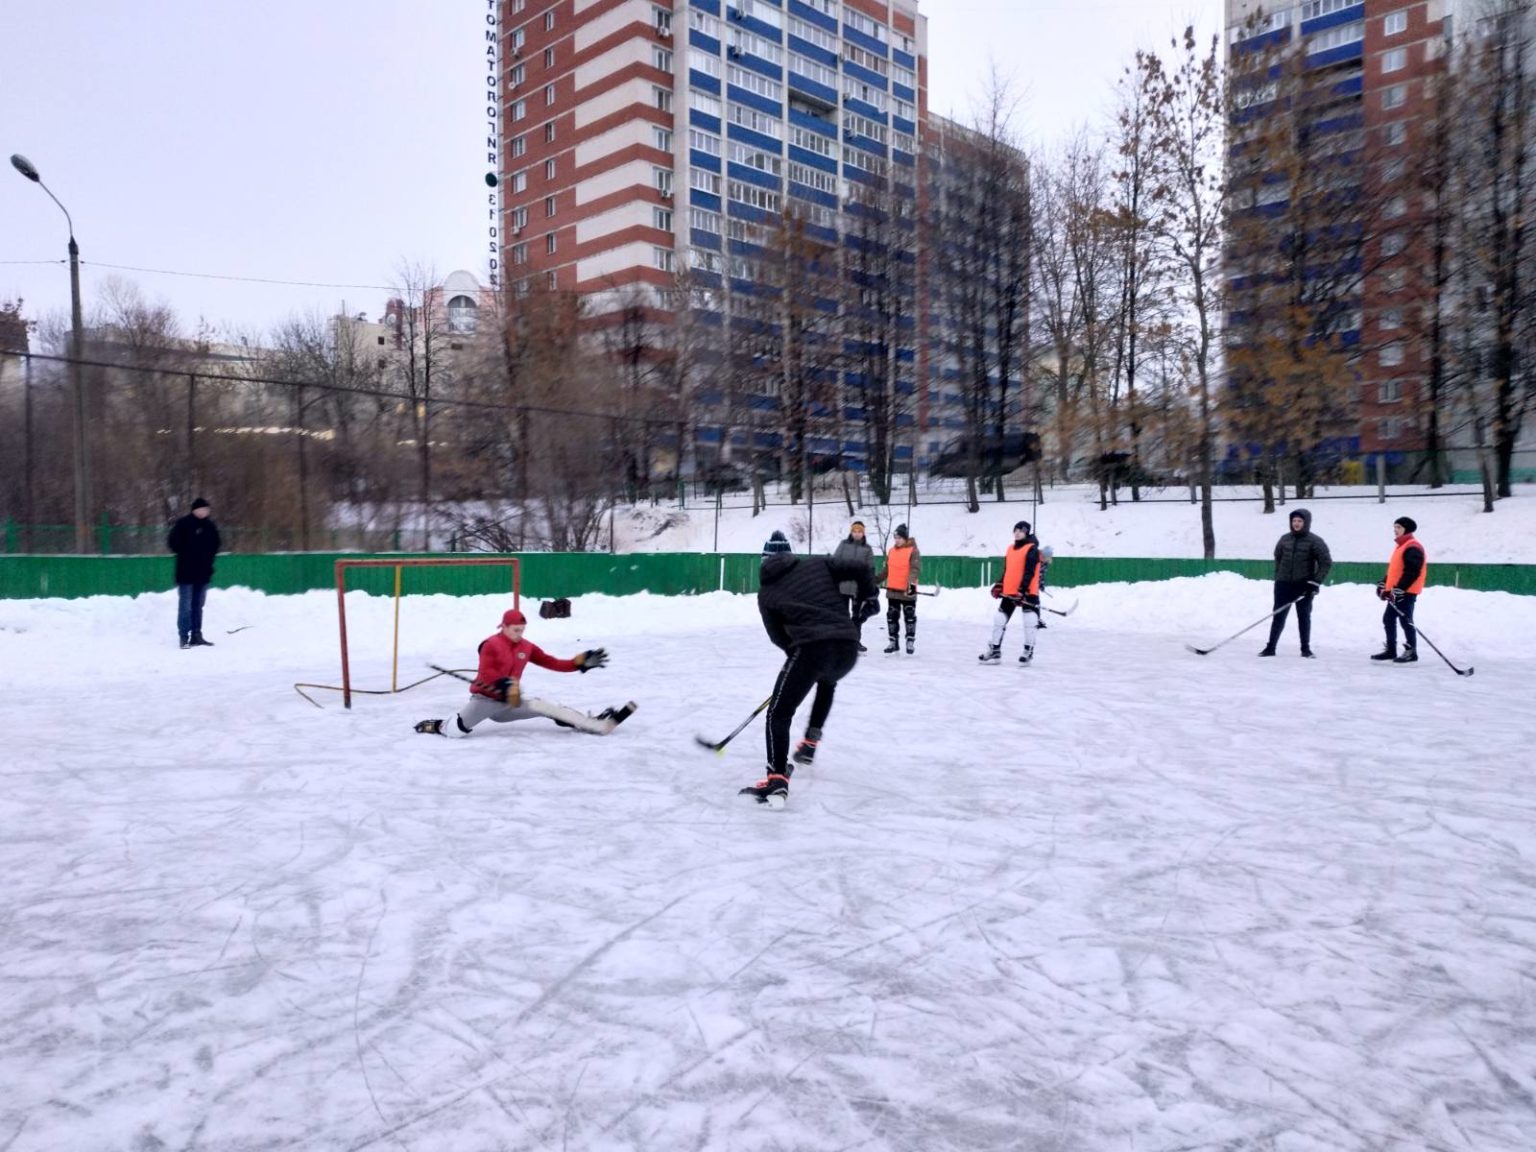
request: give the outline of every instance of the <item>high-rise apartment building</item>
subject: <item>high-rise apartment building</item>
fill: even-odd
[[[576,292],[587,299],[589,314],[599,315],[646,287],[668,289],[684,269],[705,285],[738,276],[790,214],[811,241],[836,246],[848,240],[839,214],[868,187],[916,202],[926,97],[926,21],[915,0],[503,0],[501,12],[503,264],[507,283]]]
[[[1344,257],[1324,249],[1317,261],[1345,258],[1357,266],[1347,299],[1338,300],[1341,343],[1356,348],[1350,404],[1356,422],[1342,447],[1367,454],[1417,451],[1425,445],[1421,402],[1425,370],[1424,341],[1414,338],[1413,317],[1421,313],[1424,278],[1413,274],[1427,259],[1424,219],[1429,210],[1416,157],[1427,147],[1438,94],[1434,78],[1448,67],[1453,20],[1464,0],[1226,0],[1229,64],[1265,51],[1303,82],[1291,96],[1258,86],[1250,95],[1258,116],[1305,117],[1290,137],[1308,141],[1314,166],[1329,165],[1335,184],[1371,218],[1329,223],[1339,236],[1363,236],[1363,244]],[[1248,210],[1284,214],[1287,195],[1295,195],[1284,174],[1275,172]],[[1226,271],[1229,281],[1254,274],[1257,244],[1233,253]],[[1234,125],[1235,149],[1263,136],[1256,119]],[[1244,328],[1252,318],[1229,314],[1229,337],[1238,344],[1255,336]]]

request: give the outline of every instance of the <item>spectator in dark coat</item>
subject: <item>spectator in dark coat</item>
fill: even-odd
[[[879,611],[878,592],[868,563],[842,564],[829,557],[795,557],[783,533],[775,530],[763,548],[758,607],[769,639],[787,655],[775,684],[768,711],[766,731],[767,777],[740,792],[777,809],[787,801],[789,777],[793,770],[788,763],[789,732],[795,711],[814,687],[815,693],[805,739],[795,751],[795,763],[811,764],[824,725],[829,716],[837,684],[857,663],[857,630],[838,589],[839,581],[854,581],[865,619]]]
[[[221,547],[221,538],[208,501],[199,496],[192,503],[190,512],[176,521],[168,537],[168,549],[176,555],[174,578],[178,594],[178,624],[179,642],[182,649],[213,644],[202,635],[203,611],[207,588],[214,573],[214,560]]]
[[[1274,553],[1275,565],[1273,604],[1275,609],[1268,642],[1258,655],[1266,657],[1274,656],[1292,604],[1296,609],[1301,655],[1305,658],[1314,658],[1310,647],[1312,602],[1328,575],[1332,565],[1331,553],[1323,539],[1311,532],[1312,516],[1306,509],[1298,508],[1290,515],[1290,531],[1277,542]]]

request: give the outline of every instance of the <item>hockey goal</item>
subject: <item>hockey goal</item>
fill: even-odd
[[[513,607],[520,607],[520,563],[516,557],[472,557],[466,556],[387,559],[339,559],[334,563],[338,601],[342,683],[340,687],[345,708],[350,708],[353,692],[349,646],[346,600],[348,574],[354,570],[393,569],[393,583],[381,588],[375,578],[373,591],[386,591],[392,586],[393,602],[393,623],[391,645],[391,679],[389,693],[402,691],[398,676],[400,610],[405,570],[509,568]],[[497,591],[494,573],[484,577],[467,571],[454,574],[439,573],[428,588],[412,588],[413,592],[471,592],[480,593]],[[357,692],[382,693],[381,689],[356,689]],[[407,689],[424,680],[403,686]]]

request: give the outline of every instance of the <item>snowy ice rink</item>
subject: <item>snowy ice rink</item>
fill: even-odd
[[[816,766],[796,774],[787,811],[763,813],[733,794],[761,772],[760,721],[718,758],[693,746],[694,733],[723,737],[767,694],[778,662],[748,597],[577,599],[574,619],[531,623],[530,638],[559,655],[603,643],[613,664],[588,676],[530,672],[530,691],[591,710],[635,698],[641,711],[605,740],[530,721],[451,742],[413,734],[412,721],[453,712],[465,686],[439,680],[406,694],[314,709],[291,690],[294,680],[337,682],[334,598],[214,591],[207,610],[212,650],[176,650],[173,596],[0,603],[0,829],[0,1150],[48,1150],[852,1150],[1529,1149],[1536,1146],[1536,801],[1531,783],[1536,599],[1430,588],[1418,613],[1427,634],[1475,677],[1458,679],[1426,648],[1417,667],[1372,666],[1380,607],[1367,587],[1331,586],[1318,602],[1314,662],[1298,659],[1292,630],[1276,660],[1255,660],[1261,629],[1203,659],[1181,645],[1220,640],[1267,609],[1269,585],[1217,576],[1165,584],[1057,589],[1056,605],[1082,600],[1071,619],[1050,617],[1035,666],[977,666],[993,602],[980,590],[923,601],[916,657],[869,655],[844,685]],[[404,607],[402,674],[469,662],[504,601],[418,597]],[[390,603],[355,594],[348,612],[366,684],[386,684]]]

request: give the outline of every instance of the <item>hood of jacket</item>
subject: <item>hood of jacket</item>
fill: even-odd
[[[760,584],[765,586],[773,583],[782,578],[798,564],[801,557],[792,553],[774,553],[763,558],[760,569]]]
[[[1312,515],[1309,510],[1302,508],[1297,508],[1290,511],[1287,521],[1288,525],[1291,518],[1299,518],[1303,519],[1303,525],[1302,534],[1310,531],[1312,520]]]

